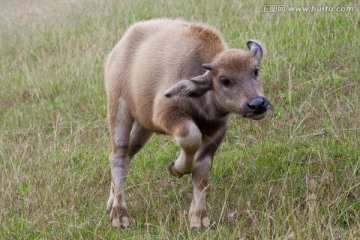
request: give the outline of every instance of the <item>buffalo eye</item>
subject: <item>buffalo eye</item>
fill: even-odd
[[[221,84],[225,87],[229,87],[231,85],[231,81],[227,78],[225,77],[221,77],[220,80]]]
[[[257,67],[254,71],[254,74],[257,78],[259,75],[259,69]]]

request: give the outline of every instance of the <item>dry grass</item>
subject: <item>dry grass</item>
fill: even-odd
[[[7,239],[169,239],[277,239],[359,239],[360,225],[360,163],[359,60],[360,30],[359,4],[352,1],[333,2],[332,6],[354,6],[354,13],[265,13],[261,11],[263,2],[254,5],[249,1],[103,1],[44,1],[2,1],[0,3],[0,80],[0,170],[0,239]],[[107,160],[109,142],[106,121],[105,95],[103,84],[103,64],[106,56],[128,26],[135,21],[159,17],[182,18],[190,20],[207,22],[220,30],[231,47],[244,48],[246,40],[255,37],[267,45],[267,55],[261,70],[266,95],[275,105],[270,117],[257,123],[233,116],[226,139],[216,155],[208,197],[209,211],[214,224],[211,229],[195,235],[190,231],[186,215],[191,199],[190,177],[175,179],[167,175],[166,168],[178,150],[169,137],[155,136],[134,160],[126,191],[129,209],[134,222],[128,231],[119,231],[111,227],[105,209],[110,181],[110,167]],[[284,5],[296,5],[285,0]]]

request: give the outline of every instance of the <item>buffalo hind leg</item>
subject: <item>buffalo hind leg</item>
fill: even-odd
[[[136,122],[134,122],[131,130],[129,144],[129,148],[128,153],[129,157],[128,164],[129,164],[134,155],[139,152],[141,148],[145,145],[150,138],[153,132],[147,130],[142,127]],[[110,214],[110,218],[120,219],[120,223],[115,220],[115,224],[113,223],[114,226],[119,227],[127,227],[129,221],[125,219],[128,217],[126,206],[124,199],[124,195],[123,193],[118,201],[119,202],[123,201],[122,205],[126,208],[119,210],[120,212],[118,217]],[[107,205],[107,211],[111,212],[114,202],[115,197],[114,192],[114,187],[112,182],[109,198]],[[121,184],[124,188],[125,180],[126,176],[124,174],[122,181],[124,182]],[[129,171],[125,170],[124,173]],[[115,212],[112,214],[117,214]]]
[[[110,219],[114,227],[121,227],[126,228],[129,224],[128,214],[124,197],[124,186],[129,170],[130,159],[129,154],[129,147],[130,135],[133,124],[133,120],[125,102],[119,101],[115,112],[109,109],[110,116],[109,114],[109,121],[111,137],[111,145],[109,157],[109,161],[111,165],[111,171],[112,179],[109,199],[107,205],[107,209],[110,213]]]
[[[143,146],[147,143],[150,138],[152,134],[152,132],[144,128],[135,121],[132,128],[130,136],[130,143],[129,156],[131,160],[134,156],[136,154],[140,151]]]

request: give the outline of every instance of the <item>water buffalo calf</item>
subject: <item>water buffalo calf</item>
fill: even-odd
[[[111,140],[109,159],[111,166],[112,179],[109,199],[107,205],[112,225],[126,228],[129,224],[128,214],[124,197],[124,184],[129,171],[129,164],[136,153],[146,144],[153,132],[172,135],[181,149],[179,157],[169,165],[168,169],[171,174],[177,176],[192,173],[193,189],[193,197],[189,212],[190,228],[208,227],[210,222],[207,216],[205,199],[213,157],[224,136],[229,113],[236,113],[252,119],[262,119],[270,106],[269,101],[264,97],[259,74],[259,65],[263,55],[263,48],[257,41],[251,40],[247,42],[248,51],[237,49],[229,49],[219,32],[209,26],[177,20],[159,19],[137,23],[128,29],[107,58],[105,70],[105,81],[107,97],[108,118]]]

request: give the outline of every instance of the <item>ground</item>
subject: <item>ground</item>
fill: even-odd
[[[359,50],[360,40],[359,3],[355,1],[335,1],[331,4],[324,2],[314,6],[343,7],[350,6],[354,10],[349,12],[312,11],[292,11],[288,7],[312,5],[284,0],[281,4],[285,9],[277,8],[267,2],[237,1],[172,1],[158,0],[90,1],[1,0],[0,5],[0,80],[0,176],[0,239],[7,239],[249,239],[360,239],[360,117]],[[194,234],[189,228],[187,214],[191,198],[191,179],[188,175],[179,179],[169,176],[166,168],[179,150],[169,137],[156,135],[133,161],[125,192],[129,211],[132,217],[130,230],[122,231],[112,228],[105,209],[110,183],[110,166],[108,162],[109,136],[106,123],[106,100],[103,79],[104,60],[126,28],[136,21],[161,17],[176,18],[204,22],[217,28],[228,42],[230,47],[246,49],[246,40],[257,39],[266,45],[267,51],[260,70],[265,94],[274,106],[265,120],[253,121],[236,116],[231,117],[227,135],[215,157],[207,203],[213,227]]]

